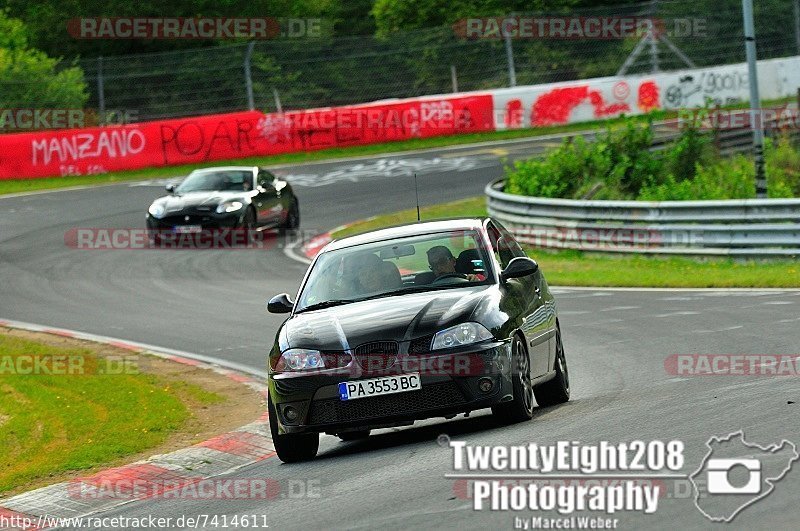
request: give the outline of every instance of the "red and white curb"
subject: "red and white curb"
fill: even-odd
[[[195,485],[200,481],[222,475],[275,456],[276,452],[270,435],[267,410],[257,421],[188,448],[161,455],[157,455],[145,460],[23,493],[7,499],[0,499],[0,522],[20,522],[27,518],[33,524],[27,529],[43,529],[48,518],[72,518],[92,515],[142,498],[132,495],[133,485],[140,492],[163,494],[166,498],[165,488],[179,490]],[[142,354],[152,355],[175,362],[213,371],[249,387],[267,399],[266,374],[251,369],[243,370],[236,364],[221,365],[219,361],[193,354],[109,337],[9,320],[0,319],[0,326],[96,342]],[[105,485],[115,485],[114,489],[97,494],[97,489]],[[23,529],[18,527],[4,527],[0,524],[0,529]],[[119,489],[119,485],[129,485],[129,489]]]
[[[333,240],[332,234],[338,232],[358,223],[375,219],[376,215],[363,220],[359,220],[336,227],[324,233],[318,235],[304,242],[300,242],[300,253],[296,253],[293,249],[285,254],[291,258],[306,264],[310,264],[322,248]]]

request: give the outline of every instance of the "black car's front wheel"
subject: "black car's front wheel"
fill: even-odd
[[[554,367],[556,374],[554,378],[534,388],[535,397],[540,406],[545,407],[567,402],[570,396],[569,374],[560,331],[560,326],[557,322],[556,333],[556,353]]]
[[[287,214],[285,221],[281,228],[291,230],[299,228],[300,224],[300,219],[299,204],[296,198],[292,203]]]
[[[268,399],[268,408],[270,429],[273,443],[277,454],[280,460],[287,463],[299,462],[312,459],[316,456],[319,445],[319,436],[317,433],[303,434],[278,434],[277,414],[271,399]]]
[[[514,423],[529,420],[533,417],[533,390],[530,373],[530,359],[528,350],[525,343],[520,337],[515,335],[512,341],[512,352],[513,364],[512,368],[513,386],[513,400],[493,407],[491,412],[503,422]]]

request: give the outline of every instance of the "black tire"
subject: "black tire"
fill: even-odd
[[[492,408],[493,414],[505,423],[515,423],[530,420],[533,416],[533,390],[530,373],[530,358],[526,344],[519,336],[515,335],[512,341],[512,347],[513,359],[512,363],[513,393],[514,397],[512,401],[500,404]]]
[[[242,240],[248,244],[253,240],[253,231],[255,230],[256,222],[256,217],[255,212],[252,208],[248,208],[243,219],[241,225],[239,229],[245,231],[245,238],[246,239]]]
[[[148,229],[147,233],[148,237],[148,244],[151,248],[159,246],[161,242],[161,238],[158,230]]]
[[[356,431],[344,432],[336,435],[342,440],[347,442],[359,440],[367,438],[370,434],[372,430],[360,430]]]
[[[273,443],[277,454],[280,460],[286,463],[291,463],[305,461],[313,459],[317,453],[319,445],[319,434],[315,433],[305,434],[278,434],[277,414],[271,401],[268,397],[268,408],[270,429]]]
[[[534,393],[538,404],[542,407],[546,407],[567,402],[570,396],[569,374],[560,331],[560,326],[557,322],[556,333],[556,356],[554,364],[554,368],[556,372],[556,376],[552,379],[534,388]]]
[[[295,198],[290,208],[285,221],[281,228],[289,230],[293,230],[299,228],[300,224],[300,219],[299,204],[296,198]]]

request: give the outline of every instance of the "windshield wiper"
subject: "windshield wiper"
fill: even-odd
[[[443,284],[434,286],[430,285],[408,286],[407,287],[391,291],[364,297],[357,300],[366,300],[389,297],[409,293],[413,293],[431,291],[435,291],[455,287],[463,287],[465,284]]]
[[[358,299],[335,299],[323,301],[306,306],[299,310],[294,313],[300,313],[313,310],[322,309],[354,302],[357,302]]]
[[[465,283],[452,284],[430,285],[408,286],[400,289],[352,299],[336,299],[324,301],[307,306],[295,312],[298,313],[352,303],[394,296],[409,293],[413,293],[431,291],[436,291],[459,287],[465,287]]]

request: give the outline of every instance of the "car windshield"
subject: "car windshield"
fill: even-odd
[[[438,233],[387,240],[325,252],[317,260],[299,297],[296,307],[298,312],[398,294],[462,287],[489,283],[488,255],[477,232],[470,230]]]
[[[192,192],[205,191],[248,191],[252,189],[252,183],[253,175],[251,171],[237,170],[227,170],[223,171],[201,171],[191,173],[176,189],[176,193],[180,194]]]

